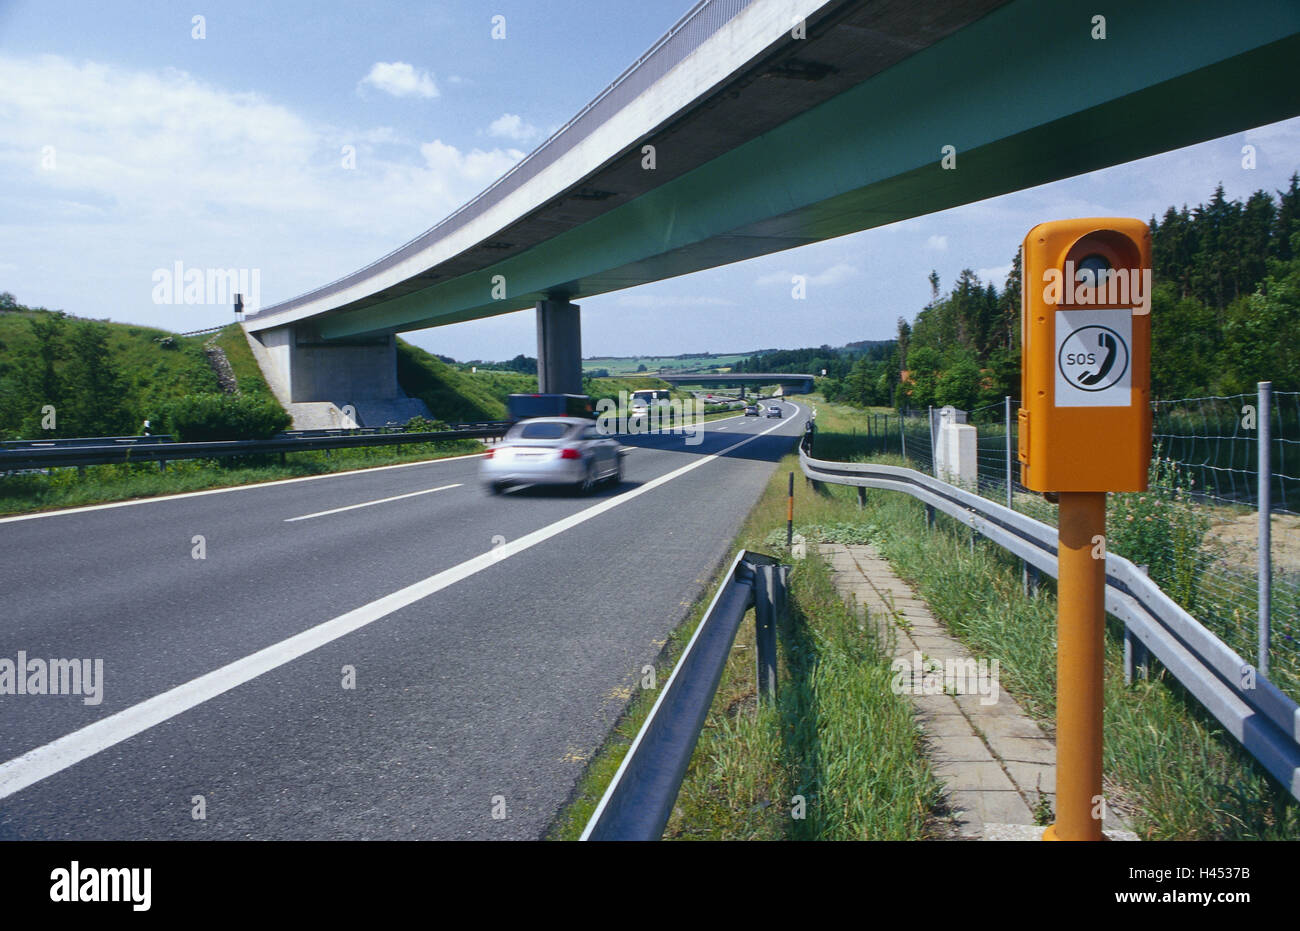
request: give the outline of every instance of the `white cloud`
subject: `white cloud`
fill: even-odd
[[[625,294],[619,296],[617,303],[622,307],[645,309],[673,307],[732,306],[737,302],[719,297],[639,294]]]
[[[925,248],[936,251],[946,251],[948,246],[947,236],[937,235],[931,235],[926,242]]]
[[[188,265],[261,267],[264,305],[353,271],[433,225],[508,170],[525,154],[513,146],[463,150],[436,139],[417,145],[385,127],[367,129],[319,124],[260,94],[229,92],[178,70],[141,71],[50,56],[20,59],[0,55],[0,198],[6,221],[0,228],[0,253],[20,271],[6,276],[3,289],[75,312],[89,312],[84,284],[70,285],[62,262],[76,262],[81,282],[94,282],[93,292],[114,297],[94,303],[94,311],[170,327],[176,320],[150,303],[151,271],[181,258]],[[357,146],[355,169],[345,169],[340,149],[345,143]],[[54,146],[54,169],[42,168],[45,146]],[[189,330],[212,321],[188,318],[176,327]]]
[[[793,286],[795,275],[802,275],[805,279],[806,284],[816,286],[833,286],[842,284],[861,274],[861,270],[856,266],[846,263],[838,263],[817,274],[810,275],[806,272],[782,271],[763,275],[757,278],[755,282],[758,286],[787,285]]]
[[[975,271],[977,275],[984,284],[992,283],[997,289],[1001,290],[1012,268],[1012,262],[1005,265],[987,268],[980,268]]]
[[[491,123],[488,129],[488,134],[493,137],[507,139],[518,142],[526,142],[539,136],[539,130],[534,126],[525,122],[519,115],[506,113]]]
[[[433,75],[426,71],[418,71],[411,64],[403,62],[376,62],[360,83],[364,85],[368,85],[396,97],[408,97],[435,98],[440,95]]]

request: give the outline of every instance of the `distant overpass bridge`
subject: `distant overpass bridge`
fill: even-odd
[[[250,315],[245,325],[276,392],[295,403],[400,399],[394,367],[394,333],[537,307],[539,376],[543,390],[577,391],[581,377],[580,312],[572,301],[824,240],[1102,168],[1297,115],[1300,107],[1293,63],[1300,58],[1300,5],[1292,0],[1241,0],[1233,4],[1138,0],[1108,8],[1104,39],[1093,38],[1098,5],[1090,0],[947,0],[922,4],[860,0],[703,0],[571,121],[494,184],[436,226],[392,253],[323,287]],[[955,154],[956,171],[940,163],[945,150]],[[796,38],[795,20],[806,23],[805,38]]]
[[[739,387],[744,398],[744,388],[777,385],[781,387],[783,393],[808,393],[812,391],[815,383],[815,376],[808,374],[774,373],[735,373],[733,374],[660,374],[655,377],[676,386],[725,387]]]

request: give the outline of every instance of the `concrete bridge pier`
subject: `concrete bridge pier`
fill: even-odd
[[[537,302],[538,381],[540,393],[562,393],[579,394],[583,393],[581,352],[580,306],[568,302],[567,298],[559,297]]]
[[[395,334],[323,340],[311,325],[302,322],[249,334],[249,342],[273,392],[293,418],[296,430],[340,426],[381,426],[389,421],[404,423],[415,415],[431,416],[425,402],[406,396],[397,382]]]

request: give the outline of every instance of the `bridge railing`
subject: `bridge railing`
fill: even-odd
[[[652,86],[749,5],[754,0],[699,0],[668,32],[565,124],[479,194],[428,230],[386,255],[356,271],[323,286],[248,316],[250,322],[297,308],[313,300],[329,295],[399,264],[438,240],[473,221],[564,156],[597,128]]]
[[[784,611],[789,567],[764,554],[742,549],[736,556],[724,580],[581,835],[581,840],[659,840],[670,816],[683,779],[738,630],[749,608],[755,607],[758,681],[761,695],[770,700],[776,689],[776,622]]]
[[[1125,624],[1127,640],[1152,654],[1295,798],[1300,799],[1300,706],[1172,599],[1131,561],[1112,553],[1106,553],[1105,609]],[[1007,507],[913,469],[879,464],[820,460],[810,456],[811,434],[806,434],[800,448],[800,466],[806,477],[816,482],[901,491],[946,514],[1050,576],[1057,577],[1057,529]],[[1135,652],[1125,649],[1130,673]]]

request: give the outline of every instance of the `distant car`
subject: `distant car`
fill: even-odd
[[[769,418],[775,417],[780,419],[783,415],[782,409],[778,406],[773,405],[768,407],[766,410],[766,417]]]
[[[595,423],[588,418],[556,417],[519,421],[508,430],[500,443],[487,451],[481,465],[481,477],[488,491],[496,495],[509,486],[527,484],[569,485],[583,493],[603,481],[621,483],[623,473],[621,447],[616,440],[601,433]]]
[[[744,416],[759,416],[761,412],[760,406],[755,404],[756,405],[750,405],[745,407],[744,412]]]

